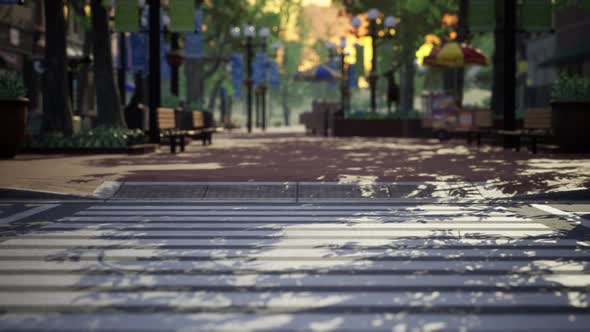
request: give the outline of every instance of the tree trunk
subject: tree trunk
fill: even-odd
[[[115,76],[111,48],[111,35],[109,31],[107,10],[102,4],[102,0],[92,0],[91,4],[92,14],[92,27],[94,34],[94,43],[93,47],[94,63],[94,72],[97,100],[97,121],[98,125],[110,127],[126,127],[119,94],[117,88]]]
[[[77,100],[76,111],[82,115],[87,113],[87,99],[89,95],[88,93],[90,80],[89,76],[91,67],[88,63],[81,64],[79,75],[79,82],[77,94]],[[93,38],[91,30],[87,30],[84,34],[84,38],[83,53],[84,57],[89,57],[92,50],[92,40]]]
[[[400,83],[400,108],[401,112],[406,113],[410,112],[414,110],[414,94],[415,90],[414,86],[415,74],[415,65],[412,59],[402,65],[400,76],[401,74]]]
[[[210,94],[209,99],[207,110],[212,114],[214,115],[215,114],[216,102],[217,96],[219,95],[219,91],[223,82],[223,79],[220,79],[216,80]]]
[[[290,123],[290,110],[288,100],[289,97],[287,84],[283,84],[282,103],[284,121],[284,125],[289,127]]]
[[[43,77],[44,82],[43,87],[43,116],[42,133],[60,132],[69,137],[73,133],[72,116],[72,111],[69,96],[69,89],[67,71],[66,38],[67,33],[66,22],[64,15],[64,0],[55,0],[45,2],[46,41],[45,58],[45,71]]]
[[[187,87],[186,92],[188,102],[202,103],[204,100],[204,79],[203,75],[204,65],[202,60],[196,59],[190,59],[186,58],[184,63]]]

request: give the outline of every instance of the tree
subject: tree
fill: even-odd
[[[126,127],[124,116],[122,110],[120,98],[115,79],[113,62],[111,48],[111,41],[109,29],[107,8],[102,4],[103,0],[92,0],[91,5],[93,38],[94,75],[97,99],[97,124],[112,127]]]
[[[45,1],[46,46],[45,53],[45,71],[43,77],[43,111],[42,134],[57,132],[62,133],[67,136],[71,135],[73,131],[72,116],[72,111],[69,96],[69,90],[67,76],[66,38],[67,32],[63,0]]]
[[[394,50],[394,66],[400,67],[400,107],[402,112],[408,112],[414,110],[415,59],[415,52],[423,42],[424,35],[431,33],[438,34],[442,33],[440,20],[444,12],[457,11],[457,1],[449,0],[399,0],[394,2],[395,7],[390,0],[373,0],[357,1],[337,0],[351,16],[366,12],[369,8],[376,8],[387,15],[394,15],[399,19]]]

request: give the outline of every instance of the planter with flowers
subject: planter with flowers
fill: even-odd
[[[14,75],[6,74],[0,74],[0,158],[13,158],[16,154],[20,146],[24,139],[26,123],[26,112],[28,107],[29,101],[26,97],[26,89],[21,79]]]
[[[562,76],[553,87],[551,104],[552,108],[552,120],[555,137],[561,148],[568,151],[574,151],[579,152],[590,151],[590,78]]]

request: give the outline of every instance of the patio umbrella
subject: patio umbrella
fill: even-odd
[[[424,65],[439,67],[463,67],[467,65],[477,65],[486,66],[490,63],[489,59],[481,50],[467,46],[466,44],[460,44],[456,42],[450,42],[434,49],[432,51],[424,60]]]
[[[312,68],[308,70],[296,73],[294,77],[296,81],[321,82],[340,80],[341,76],[339,72],[333,69],[326,65],[322,64]]]

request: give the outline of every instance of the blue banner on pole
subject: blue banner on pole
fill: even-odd
[[[327,66],[336,71],[339,71],[339,62],[336,57],[333,57],[327,64]],[[329,88],[332,89],[338,88],[337,87],[338,85],[336,80],[329,80],[327,83]]]
[[[357,88],[358,86],[358,78],[355,71],[355,66],[351,65],[349,65],[348,70],[348,87],[351,88]]]
[[[167,60],[167,55],[170,50],[170,44],[165,41],[164,34],[160,34],[160,58],[161,62],[160,66],[161,70],[161,80],[170,80],[171,76],[171,72],[170,67]]]
[[[147,65],[148,61],[147,60],[148,55],[147,42],[147,36],[142,33],[132,33],[129,38],[130,39],[131,59],[130,67],[133,72],[140,72],[147,73],[148,70]]]
[[[266,54],[263,52],[258,52],[256,55],[254,64],[253,69],[253,75],[254,85],[256,88],[265,83],[266,83]]]
[[[280,84],[280,78],[279,67],[276,61],[273,60],[269,62],[269,74],[270,78],[269,79],[270,87],[274,89],[275,89],[279,88]]]
[[[203,17],[203,10],[199,8],[195,10],[195,31],[193,32],[185,33],[185,50],[184,48],[185,57],[191,59],[196,59],[202,57],[203,51],[203,35],[202,31]]]
[[[243,81],[243,58],[242,54],[238,53],[234,53],[231,57],[231,67],[232,83],[234,92],[233,96],[236,98],[240,98],[241,94],[241,88]]]

